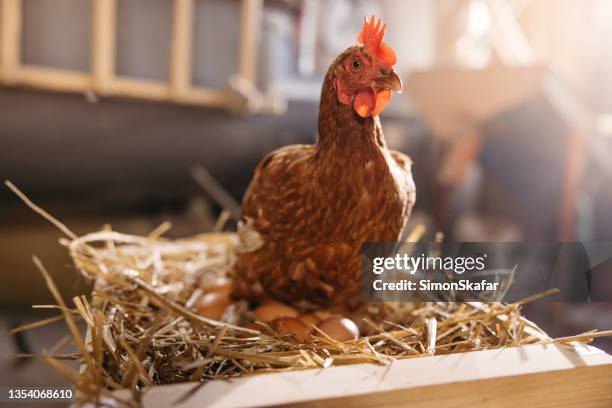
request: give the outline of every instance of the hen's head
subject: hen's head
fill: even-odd
[[[336,90],[339,102],[346,105],[353,105],[356,112],[360,117],[377,116],[386,107],[390,100],[392,91],[401,92],[402,86],[401,81],[393,68],[397,60],[395,53],[383,40],[387,24],[382,25],[381,21],[372,16],[370,20],[366,19],[361,33],[358,38],[358,45],[350,48],[342,54],[335,71],[334,85]]]

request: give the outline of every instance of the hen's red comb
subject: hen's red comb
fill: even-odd
[[[363,29],[359,35],[358,41],[363,44],[367,51],[378,58],[383,64],[392,66],[398,61],[395,53],[392,48],[387,45],[383,40],[387,26],[386,22],[381,28],[382,21],[379,18],[377,22],[374,15],[372,15],[369,21],[365,18]]]

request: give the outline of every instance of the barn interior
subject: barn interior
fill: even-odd
[[[284,145],[315,142],[322,77],[333,58],[356,39],[364,15],[379,14],[389,23],[386,40],[395,48],[405,92],[395,96],[381,118],[388,145],[411,156],[418,197],[410,225],[424,225],[429,239],[442,232],[447,241],[512,242],[612,241],[612,133],[612,25],[612,4],[606,0],[410,0],[0,0],[0,177],[16,184],[29,198],[80,235],[110,225],[115,230],[145,235],[167,220],[173,225],[166,235],[175,239],[213,230],[219,218],[237,207],[259,161],[269,152]],[[4,331],[46,315],[30,306],[55,303],[30,257],[37,255],[51,272],[66,300],[89,289],[72,265],[66,251],[58,243],[61,233],[4,187],[0,189],[0,277],[0,322]],[[612,327],[612,303],[539,302],[527,307],[524,313],[553,336]],[[0,374],[8,383],[47,383],[50,370],[37,362],[7,359]],[[32,352],[48,339],[60,338],[66,329],[60,324],[41,329],[41,335],[2,336],[2,353]],[[610,340],[598,339],[594,344],[612,353]],[[236,220],[230,216],[225,230],[236,229]],[[599,287],[612,287],[611,275]]]

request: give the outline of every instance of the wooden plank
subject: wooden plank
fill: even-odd
[[[169,100],[170,94],[170,89],[168,84],[160,82],[148,80],[143,80],[134,78],[120,77],[116,77],[109,85],[109,93],[116,96],[145,99],[145,100],[160,101]]]
[[[227,92],[220,90],[210,90],[206,88],[195,87],[183,89],[179,94],[173,93],[170,85],[165,83],[154,81],[123,77],[116,77],[109,85],[109,94],[115,96],[141,99],[161,102],[170,101],[182,104],[191,105],[219,107],[226,107],[231,103]]]
[[[11,84],[15,83],[17,79],[20,62],[22,19],[22,0],[0,0],[1,13],[2,21],[0,21],[0,82]]]
[[[227,91],[221,90],[213,90],[201,87],[195,87],[184,91],[179,95],[174,97],[174,100],[179,103],[193,105],[203,105],[213,107],[231,107],[231,99]]]
[[[171,92],[174,97],[178,98],[190,88],[192,80],[193,29],[194,13],[194,0],[174,0],[173,36],[172,41],[172,51],[170,71]]]
[[[18,70],[18,74],[15,78],[15,83],[26,86],[47,90],[65,92],[85,92],[91,89],[91,76],[87,73],[59,69],[34,66],[23,66]]]
[[[108,93],[110,84],[115,74],[116,54],[116,18],[117,8],[116,0],[94,0],[93,25],[93,45],[92,58],[93,84],[94,90],[102,94]]]
[[[257,77],[257,49],[259,41],[259,32],[261,23],[263,4],[262,0],[242,0],[241,21],[240,44],[238,60],[239,62],[239,75],[245,80],[255,84]]]
[[[229,94],[221,90],[217,91],[204,88],[191,88],[184,91],[179,95],[171,95],[171,90],[168,84],[161,82],[122,77],[114,77],[105,86],[105,95],[139,99],[160,102],[167,102],[171,101],[182,104],[199,106],[226,107],[231,103]],[[18,85],[51,91],[84,93],[93,89],[91,75],[83,72],[35,66],[24,66],[19,69],[19,74],[14,83]]]
[[[463,33],[463,28],[461,24],[457,23],[458,17],[466,13],[469,6],[469,1],[463,0],[437,0],[433,2],[433,6],[435,21],[434,27],[435,49],[435,64],[439,66],[455,66],[460,64],[456,51],[456,44],[459,38]]]
[[[494,23],[493,28],[493,45],[501,60],[507,65],[529,66],[533,64],[535,60],[535,55],[509,3],[502,0],[485,0],[485,3],[488,7]]]
[[[460,406],[481,407],[497,406],[502,407],[528,406],[533,407],[612,407],[612,356],[591,347],[585,348],[586,353],[580,353],[569,347],[550,344],[546,346],[539,345],[418,358],[397,361],[388,366],[365,364],[342,366],[319,370],[305,370],[243,377],[229,381],[212,381],[196,390],[190,398],[180,404],[181,408],[210,407],[290,406],[345,407],[456,407]],[[142,405],[146,408],[170,406],[185,393],[199,385],[193,383],[150,388],[143,395]],[[125,397],[126,392],[118,392]]]

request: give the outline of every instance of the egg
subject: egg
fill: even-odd
[[[196,304],[196,309],[201,316],[216,320],[219,320],[231,302],[229,295],[218,292],[212,292],[206,294],[199,299]]]
[[[338,341],[356,340],[359,336],[359,330],[356,324],[350,319],[339,317],[333,317],[319,323],[317,327],[330,337]]]
[[[338,314],[335,314],[328,310],[318,310],[312,313],[319,321],[330,319],[330,318],[338,316]]]
[[[304,314],[299,316],[299,320],[300,320],[308,327],[312,327],[313,325],[317,325],[318,322],[319,324],[320,319],[314,313],[310,313],[308,314]]]
[[[307,326],[300,320],[296,318],[286,317],[282,317],[276,319],[271,322],[271,326],[274,330],[280,334],[291,333],[294,339],[301,343],[310,343],[310,336],[312,329]]]
[[[242,327],[253,330],[260,331],[262,330],[262,326],[253,322],[249,322],[245,324]]]
[[[278,318],[285,317],[297,318],[299,314],[297,310],[289,306],[284,304],[277,301],[268,301],[255,309],[255,315],[260,319],[266,322],[270,322]]]
[[[208,293],[212,292],[225,294],[230,295],[232,291],[232,280],[226,277],[222,277],[216,279],[212,282],[204,287],[205,292]]]
[[[239,325],[245,329],[249,329],[254,330],[260,332],[262,331],[262,326],[254,323],[255,322],[249,322],[247,323]],[[251,333],[243,331],[239,331],[234,335],[239,338],[250,338],[258,336],[259,335],[255,333]]]

